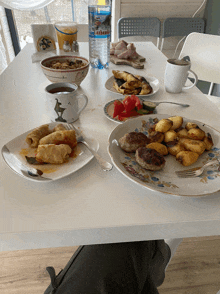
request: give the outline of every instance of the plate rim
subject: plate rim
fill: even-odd
[[[112,131],[109,135],[108,142],[108,152],[112,161],[113,164],[117,169],[119,171],[128,179],[137,184],[145,189],[148,189],[155,192],[163,193],[167,195],[171,195],[177,197],[193,197],[191,198],[200,197],[205,197],[213,194],[220,191],[220,188],[212,192],[201,194],[193,194],[189,195],[189,194],[178,193],[174,193],[166,191],[162,191],[136,180],[137,179],[133,177],[124,170],[118,166],[118,165],[115,161],[114,157],[110,150],[112,143],[112,142],[111,138],[116,129],[125,128],[127,124],[134,123],[135,120],[139,121],[140,120],[145,118],[151,118],[149,117],[155,118],[158,116],[164,116],[166,117],[171,115],[167,114],[151,114],[149,115],[144,115],[140,117],[134,118],[135,119],[125,121],[123,124],[118,124]],[[219,131],[211,126],[198,120],[187,118],[183,116],[182,115],[183,119],[188,120],[192,122],[196,122],[200,124],[200,125],[204,125],[218,133],[220,138],[220,131]]]
[[[159,79],[153,76],[147,75],[143,76],[146,78],[147,81],[150,77],[150,79],[155,79],[153,80],[158,81],[158,86],[156,90],[152,93],[145,95],[137,95],[135,96],[142,97],[149,97],[154,95],[159,91],[160,87],[160,83]],[[110,91],[112,93],[122,96],[127,96],[130,94],[126,94],[126,95],[120,93],[115,90],[116,91],[111,90],[106,86],[108,82],[109,83],[114,77],[114,76],[113,74],[110,78],[109,77],[105,83],[105,86],[106,90]]]
[[[8,148],[12,155],[14,155],[19,162],[23,164],[16,155],[12,152],[10,150],[7,145],[10,144],[18,138],[26,135],[38,127],[42,125],[48,124],[50,129],[50,127],[52,128],[59,124],[63,123],[61,122],[47,122],[49,123],[44,123],[29,130],[17,136],[10,140],[2,146],[1,151],[1,153],[3,160],[8,167],[15,173],[20,176],[24,178],[34,182],[38,182],[42,183],[43,182],[50,182],[59,180],[72,174],[76,172],[89,163],[94,157],[95,156],[91,153],[89,157],[88,161],[75,170],[67,173],[54,179],[52,178],[36,177],[27,176],[22,173],[16,172],[18,171],[14,169],[5,158],[3,150],[5,147]],[[97,152],[99,149],[99,142],[94,138],[92,138],[94,141],[95,145],[95,151]],[[92,139],[90,138],[92,137],[87,137],[88,139]],[[26,166],[27,168],[30,166]]]

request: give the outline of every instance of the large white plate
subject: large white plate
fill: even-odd
[[[185,167],[176,161],[175,157],[171,155],[167,155],[165,158],[166,161],[165,166],[162,170],[154,172],[152,171],[148,171],[140,167],[136,162],[133,153],[127,153],[122,150],[118,144],[118,140],[128,132],[137,131],[141,131],[148,134],[148,130],[154,123],[153,119],[157,118],[160,119],[169,117],[169,115],[157,114],[153,114],[131,119],[117,126],[112,132],[109,137],[109,144],[108,151],[111,157],[113,163],[118,170],[129,179],[145,188],[162,192],[174,195],[187,196],[200,196],[210,194],[220,190],[220,169],[217,167],[209,167],[201,176],[194,178],[178,178],[174,172],[178,170],[185,170],[191,168],[202,166],[206,162],[217,157],[220,157],[220,133],[216,130],[209,126],[197,121],[185,118],[184,119],[184,123],[189,122],[196,122],[206,133],[210,133],[214,142],[214,146],[211,151],[205,151],[194,164],[189,167]]]
[[[1,151],[3,158],[6,163],[14,172],[23,177],[29,180],[41,182],[46,182],[52,180],[57,180],[77,171],[91,161],[94,156],[90,152],[87,147],[82,144],[78,144],[76,148],[77,157],[73,158],[69,158],[68,162],[63,164],[57,165],[53,164],[39,165],[30,165],[26,160],[25,156],[30,149],[25,141],[26,135],[32,131],[31,130],[15,138],[2,147]],[[21,163],[28,168],[36,168],[43,171],[43,175],[40,177],[35,177],[31,176],[26,172],[20,168]],[[97,151],[99,147],[98,143],[95,139],[87,137],[87,141],[94,150]],[[49,123],[49,128],[52,130],[58,123]],[[7,152],[7,148],[8,149],[10,153]]]
[[[136,96],[144,98],[144,97],[148,97],[153,95],[158,92],[159,88],[159,80],[157,78],[150,76],[145,76],[145,78],[150,84],[153,89],[153,92],[147,95],[136,95]],[[124,95],[118,92],[117,91],[113,86],[114,79],[114,75],[107,80],[105,84],[105,88],[111,92],[119,95],[123,97]]]

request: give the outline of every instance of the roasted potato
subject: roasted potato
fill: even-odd
[[[205,145],[205,149],[208,151],[211,150],[214,144],[211,136],[210,133],[207,133],[207,134],[204,139],[203,141]]]
[[[185,127],[188,131],[189,130],[192,128],[197,128],[198,126],[198,125],[194,123],[188,122]]]
[[[205,136],[205,132],[199,128],[191,128],[188,132],[188,136],[190,139],[199,140],[203,140]]]
[[[188,166],[191,165],[196,162],[199,156],[199,154],[195,152],[189,151],[181,151],[177,154],[176,159],[179,162],[184,166]]]
[[[188,138],[188,131],[184,128],[182,129],[177,132],[176,132],[178,137],[181,138]]]
[[[183,123],[183,118],[180,116],[175,116],[173,117],[169,117],[168,119],[172,121],[173,121],[173,127],[172,125],[171,130],[175,130],[181,127]]]
[[[150,133],[149,132],[149,137],[151,141],[152,142],[156,142],[161,143],[164,139],[164,133],[153,131]]]
[[[155,127],[155,131],[164,133],[171,129],[172,125],[173,127],[173,122],[171,120],[167,119],[161,119],[156,125]]]
[[[174,155],[172,156],[176,156],[180,151],[186,151],[186,150],[183,145],[177,142],[176,144],[172,145],[168,145],[167,147],[169,154]]]
[[[186,150],[194,152],[199,154],[200,155],[204,152],[206,147],[204,142],[202,141],[195,140],[182,138],[178,141],[184,146]]]
[[[156,142],[153,142],[151,143],[147,145],[146,144],[146,148],[150,148],[155,150],[161,154],[165,156],[166,155],[168,154],[168,151],[166,146],[160,143]]]
[[[175,140],[177,139],[177,135],[175,131],[174,130],[170,130],[165,133],[164,134],[164,142],[176,141]]]

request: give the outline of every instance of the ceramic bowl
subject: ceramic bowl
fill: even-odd
[[[47,58],[42,60],[40,64],[43,72],[47,79],[53,83],[59,83],[63,82],[68,83],[74,83],[78,85],[78,87],[85,78],[89,70],[89,62],[86,58],[78,56],[65,55],[63,56],[55,56]],[[78,60],[82,60],[85,65],[79,68],[73,69],[58,69],[50,68],[49,66],[53,61],[62,62],[60,63],[67,61],[65,60],[71,61]]]

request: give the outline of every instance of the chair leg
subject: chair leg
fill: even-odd
[[[213,94],[212,93],[213,88],[214,84],[215,83],[211,83],[210,86],[208,94],[209,95]]]
[[[183,238],[177,238],[175,239],[165,239],[165,241],[168,245],[170,248],[171,252],[171,256],[169,261],[166,267],[166,270],[168,266],[171,261],[171,260],[175,253],[178,247],[183,240]]]
[[[164,42],[164,38],[162,38],[161,42],[161,46],[160,51],[162,51]]]
[[[157,38],[157,45],[156,45],[159,50],[159,42],[160,38]]]

